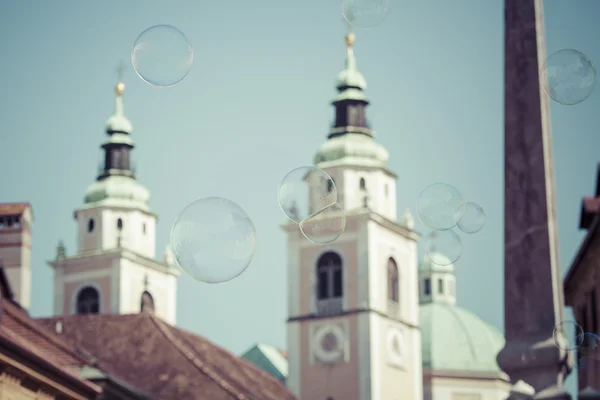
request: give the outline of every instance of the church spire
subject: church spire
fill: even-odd
[[[358,69],[354,48],[356,40],[354,33],[350,32],[345,36],[346,50],[346,62],[345,69],[341,71],[337,78],[336,87],[339,93],[332,103],[336,109],[335,117],[335,121],[329,136],[330,138],[343,135],[347,133],[358,133],[373,136],[366,119],[366,107],[369,103],[365,98],[364,94],[367,84],[365,79]]]
[[[134,143],[130,135],[133,129],[130,121],[125,117],[124,113],[123,96],[125,89],[125,85],[123,82],[123,73],[125,68],[122,61],[117,69],[118,75],[118,81],[115,87],[115,107],[113,115],[109,118],[106,124],[106,132],[109,137],[107,141],[102,145],[105,153],[104,167],[98,177],[98,181],[114,175],[128,176],[134,178],[134,172],[131,168],[130,152],[134,147]]]

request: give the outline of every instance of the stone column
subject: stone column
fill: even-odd
[[[563,320],[564,312],[561,277],[558,263],[557,232],[551,135],[548,97],[541,92],[539,66],[545,60],[545,51],[542,0],[505,0],[505,261],[505,320],[506,344],[497,357],[500,368],[509,375],[513,384],[521,380],[532,386],[536,393],[534,399],[570,399],[570,395],[564,390],[563,381],[571,368],[572,356],[554,345],[553,334],[554,327]],[[562,342],[565,337],[562,331]]]

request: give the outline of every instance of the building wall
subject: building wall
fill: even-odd
[[[585,332],[591,333],[600,334],[600,271],[597,267],[600,256],[600,229],[597,229],[594,233],[584,255],[576,266],[571,267],[576,269],[568,284],[568,290],[565,291],[565,301],[567,305],[572,307],[576,322],[580,325]],[[600,360],[588,360],[584,368],[578,369],[573,372],[578,374],[578,386],[580,390],[589,387],[600,391]],[[567,334],[574,334],[574,331]]]
[[[468,379],[440,377],[432,377],[430,381],[430,386],[427,390],[431,392],[431,400],[504,400],[508,397],[510,390],[510,385],[506,382],[499,379],[494,380],[474,379]]]
[[[155,307],[155,314],[167,322],[174,325],[176,321],[177,276],[161,272],[138,264],[128,259],[121,259],[119,266],[119,276],[118,293],[119,303],[117,312],[121,314],[139,313],[141,305],[141,298],[145,289],[144,282],[147,275],[148,278],[148,291],[153,298]]]

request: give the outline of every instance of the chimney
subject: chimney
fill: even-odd
[[[27,310],[30,306],[31,290],[31,229],[33,221],[33,215],[30,203],[5,203],[0,205],[0,256],[3,260],[4,267],[4,271],[14,295],[14,300],[23,308]]]

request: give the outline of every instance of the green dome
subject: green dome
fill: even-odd
[[[452,305],[436,303],[428,303],[420,306],[420,320],[422,339],[422,357],[423,367],[435,370],[443,370],[488,373],[502,373],[496,362],[496,356],[503,347],[505,342],[504,337],[497,329],[470,312]]]
[[[351,87],[358,88],[364,91],[367,87],[367,83],[365,77],[356,69],[345,69],[339,73],[336,82],[336,87],[340,89],[342,88]]]
[[[106,121],[106,132],[110,133],[112,132],[116,132],[131,133],[133,129],[131,123],[125,116],[121,115],[113,115]]]
[[[323,145],[315,157],[315,164],[339,160],[344,158],[359,159],[375,166],[384,166],[389,157],[388,151],[381,145],[367,135],[358,133],[348,133],[340,136],[329,138]]]
[[[95,182],[87,189],[85,197],[85,203],[95,203],[107,200],[119,200],[123,206],[129,206],[143,209],[147,209],[150,194],[148,190],[131,177],[125,176],[112,175],[104,179]]]

